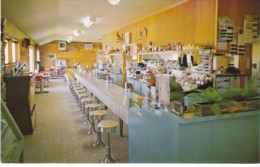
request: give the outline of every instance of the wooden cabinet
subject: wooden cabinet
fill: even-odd
[[[5,77],[6,87],[6,100],[7,106],[15,121],[23,134],[24,135],[32,134],[33,133],[33,129],[31,113],[33,106],[31,101],[33,96],[33,92],[31,87],[32,85],[31,77],[29,76],[17,76],[13,77]]]

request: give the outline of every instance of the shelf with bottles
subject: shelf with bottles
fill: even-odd
[[[171,50],[167,51],[152,51],[142,52],[138,52],[138,55],[171,55],[176,54],[180,54],[183,52],[180,50],[178,51],[174,50]]]
[[[144,62],[145,62],[147,67],[152,69],[157,68],[161,66],[165,65],[166,62],[178,61],[179,57],[181,56],[181,52],[179,51],[159,51],[155,52],[140,52],[138,53],[138,57],[139,63]],[[168,64],[169,66],[169,63]]]
[[[122,74],[122,77],[120,77],[122,81],[122,84],[119,85],[124,85],[126,78],[126,63],[127,57],[125,52],[115,52],[113,53],[106,54],[107,59],[109,60],[108,63],[108,70],[113,73],[116,74]]]
[[[136,43],[133,43],[129,44],[124,44],[123,46],[123,50],[126,54],[127,56],[131,56],[131,60],[134,61],[136,61],[138,58],[138,50],[140,50],[141,46],[141,44]]]
[[[170,71],[170,75],[172,75],[176,77],[176,82],[180,83],[180,84],[183,88],[184,91],[189,91],[193,89],[200,88],[205,88],[213,85],[213,77],[209,74],[202,73],[198,72],[199,73],[190,71],[178,70],[173,69]]]
[[[210,74],[212,71],[212,54],[210,50],[211,49],[204,49],[206,50],[201,50],[199,51],[200,63],[196,66],[198,67],[193,68],[192,71],[192,72],[197,73],[206,74]]]

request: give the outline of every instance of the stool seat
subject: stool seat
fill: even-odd
[[[88,95],[88,94],[83,92],[84,93],[79,94],[78,97],[80,98],[89,96]]]
[[[82,89],[74,91],[77,93],[75,94],[80,94],[86,92],[86,90],[85,89]]]
[[[87,91],[83,88],[76,88],[78,89],[74,89],[74,91],[75,93],[83,91]]]
[[[85,97],[87,98],[83,98],[82,97],[81,102],[90,102],[95,100],[95,98],[93,97]]]
[[[81,86],[77,84],[71,84],[71,85],[74,89],[79,88],[81,88]]]
[[[89,103],[91,104],[87,104],[86,103],[85,108],[95,108],[103,106],[101,105],[103,104],[95,103]]]
[[[82,87],[74,87],[75,92],[76,91],[81,90],[86,90]]]
[[[103,120],[105,121],[101,121],[98,125],[99,128],[101,128],[101,132],[110,133],[111,133],[115,132],[117,125],[118,127],[118,123],[117,121],[109,120]]]
[[[90,116],[104,116],[108,114],[108,111],[106,110],[95,110],[90,112]]]

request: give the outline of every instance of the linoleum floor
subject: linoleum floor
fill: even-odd
[[[36,104],[36,123],[34,127],[34,131],[32,135],[25,135],[24,152],[24,163],[100,163],[105,154],[105,147],[97,148],[92,146],[95,140],[95,135],[88,135],[87,133],[91,126],[84,124],[85,118],[81,116],[81,112],[77,104],[63,78],[58,78],[56,79],[50,79],[49,87],[43,89],[50,92],[49,93],[41,94],[35,94],[35,99],[34,103]],[[127,125],[124,124],[124,137],[120,137],[118,128],[116,133],[111,134],[111,149],[112,157],[119,163],[128,163],[128,132]],[[110,112],[111,119],[118,120],[117,116]],[[102,139],[105,144],[106,140],[103,134]]]

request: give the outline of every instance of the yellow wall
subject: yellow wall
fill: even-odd
[[[28,68],[29,66],[29,48],[30,47],[26,48],[22,46],[22,42],[24,38],[29,38],[31,42],[31,46],[34,47],[35,53],[35,61],[36,59],[36,54],[35,41],[34,41],[27,35],[14,24],[7,19],[6,22],[6,24],[4,28],[4,32],[8,38],[17,40],[18,44],[18,48],[17,61],[19,61],[26,64]],[[9,58],[11,57],[11,53],[12,49],[10,49],[9,52]]]
[[[206,44],[215,44],[216,35],[217,7],[217,0],[188,0],[188,1],[160,12],[154,15],[150,16],[138,21],[121,28],[110,33],[106,34],[102,37],[103,42],[103,46],[106,46],[122,49],[122,44],[124,44],[124,41],[118,43],[116,36],[117,31],[120,35],[126,32],[130,32],[132,37],[131,43],[140,43],[142,46],[147,48],[149,41],[153,41],[153,45],[159,46],[160,45],[166,45],[173,42],[179,42],[183,44],[188,43],[205,45]],[[140,30],[142,32],[143,36],[142,40],[138,38]],[[147,28],[148,32],[147,38],[144,33],[144,28]]]
[[[85,65],[92,66],[96,61],[96,57],[97,53],[101,48],[101,43],[92,43],[93,45],[93,49],[88,50],[83,48],[85,43],[86,45],[86,42],[76,42],[66,43],[66,49],[68,49],[68,51],[62,51],[58,49],[58,42],[60,41],[53,41],[53,42],[40,46],[40,57],[41,65],[45,67],[49,67],[52,66],[52,63],[54,59],[48,58],[47,57],[48,54],[54,54],[57,60],[58,59],[66,59],[67,61],[67,66],[72,67],[74,62],[78,62],[82,66],[87,66]]]

